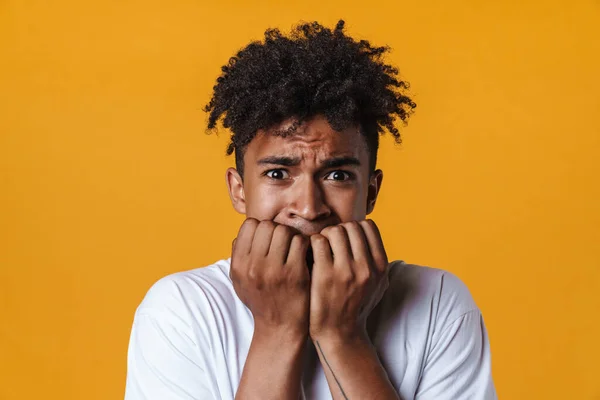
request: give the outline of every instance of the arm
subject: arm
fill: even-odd
[[[389,283],[387,276],[388,268],[387,258],[378,230],[372,221],[346,223],[324,229],[321,234],[312,236],[311,240],[315,261],[312,277],[310,319],[310,334],[322,364],[332,395],[334,399],[400,399],[388,378],[366,333],[366,318],[381,299]]]
[[[315,340],[315,346],[324,369],[333,399],[399,399],[398,395],[390,382],[386,373],[379,360],[375,350],[366,334],[352,339],[335,338]]]
[[[306,254],[308,246],[308,239],[294,233],[290,228],[267,221],[259,221],[249,218],[244,222],[233,245],[230,275],[237,295],[253,314],[254,322],[254,334],[235,399],[286,399],[295,400],[299,399],[302,371],[303,352],[308,336],[308,316],[310,276],[306,264]]]
[[[456,400],[467,399],[498,400],[492,378],[491,367],[490,347],[484,323],[479,310],[473,310],[461,316],[443,329],[427,358],[415,398],[417,400]],[[315,343],[334,399],[394,399],[398,398],[387,377],[367,336],[344,342],[339,338],[332,340],[323,339]]]
[[[284,332],[263,333],[255,331],[243,371],[240,385],[236,394],[236,399],[284,399],[297,400],[300,392],[302,365],[302,356],[306,341],[306,337],[291,337]]]

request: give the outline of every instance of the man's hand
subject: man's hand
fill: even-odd
[[[309,330],[311,338],[315,341],[320,339],[349,340],[366,337],[366,319],[374,307],[378,304],[389,284],[387,274],[388,261],[378,228],[372,220],[357,222],[349,222],[325,228],[320,234],[311,236],[311,243],[314,256],[314,265],[312,275],[310,305],[310,323]]]
[[[236,292],[241,300],[250,310],[254,317],[255,333],[268,334],[277,332],[305,338],[308,333],[308,323],[310,284],[310,277],[306,262],[306,255],[309,243],[308,238],[296,233],[289,227],[269,221],[259,221],[250,217],[243,224],[233,245],[230,275]]]
[[[237,295],[253,314],[254,320],[254,333],[238,389],[236,393],[236,399],[261,398],[259,399],[297,400],[300,392],[300,383],[302,371],[302,357],[308,333],[308,317],[309,309],[310,277],[306,262],[306,254],[309,243],[309,239],[295,233],[291,228],[268,221],[260,221],[250,218],[243,223],[233,245],[230,275]]]
[[[351,398],[370,399],[399,399],[398,394],[390,382],[366,331],[366,321],[373,308],[378,304],[389,284],[388,277],[388,261],[378,229],[372,220],[357,222],[351,222],[325,228],[320,234],[310,237],[315,261],[313,268],[311,287],[309,332],[317,350],[321,362],[334,400]]]

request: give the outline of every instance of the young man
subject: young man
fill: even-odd
[[[384,174],[375,168],[379,134],[387,129],[397,141],[401,140],[393,121],[405,121],[416,104],[405,94],[406,84],[397,78],[397,70],[381,61],[386,48],[355,41],[344,33],[342,20],[332,31],[316,23],[300,25],[288,37],[275,30],[267,30],[264,42],[252,42],[224,66],[206,110],[210,112],[209,129],[219,121],[233,132],[228,154],[235,152],[236,168],[227,170],[226,177],[233,208],[247,217],[233,243],[231,258],[203,268],[167,276],[153,286],[136,312],[129,349],[126,399],[390,399],[417,400],[496,399],[491,373],[489,342],[480,312],[463,283],[446,271],[388,261],[376,223],[364,219],[374,208]]]

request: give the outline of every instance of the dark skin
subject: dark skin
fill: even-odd
[[[356,126],[341,132],[334,131],[325,118],[317,117],[304,123],[290,136],[283,138],[261,130],[248,146],[244,158],[244,180],[233,167],[227,170],[226,178],[233,207],[247,217],[234,242],[232,252],[231,277],[237,294],[254,315],[255,329],[236,399],[297,399],[300,392],[303,355],[307,338],[312,339],[324,369],[333,399],[399,399],[369,339],[366,328],[367,317],[380,300],[387,287],[388,261],[380,234],[374,222],[364,218],[373,210],[383,178],[382,171],[369,171],[369,152]],[[307,252],[311,247],[315,260],[310,272],[307,263]],[[284,128],[293,121],[289,120],[272,129]]]

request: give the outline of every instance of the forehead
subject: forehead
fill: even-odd
[[[257,160],[266,156],[282,155],[299,157],[304,160],[308,158],[317,160],[324,160],[332,157],[345,156],[352,156],[366,162],[368,155],[366,143],[357,127],[350,127],[342,131],[335,131],[324,117],[317,117],[298,126],[292,134],[286,135],[275,134],[275,132],[288,128],[294,121],[287,121],[266,131],[259,131],[256,136],[247,147],[245,157],[246,161]]]

